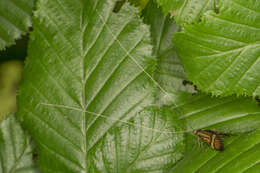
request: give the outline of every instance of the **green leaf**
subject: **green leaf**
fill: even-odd
[[[117,0],[117,1],[113,10],[116,14],[119,10],[120,12],[121,7],[127,2],[129,2],[139,8],[140,11],[142,11],[146,6],[149,1],[150,0]]]
[[[179,59],[176,54],[176,51],[173,45],[172,40],[172,35],[180,29],[170,17],[170,16],[163,13],[160,8],[158,8],[156,4],[151,0],[146,7],[143,12],[144,22],[151,26],[151,34],[154,47],[153,51],[153,55],[157,58],[157,65],[155,74],[155,78],[162,88],[169,93],[173,93],[177,91],[181,91],[194,92],[194,87],[189,85],[183,86],[183,80],[186,80],[186,75],[181,64]],[[162,102],[165,98],[163,96],[164,94],[161,89],[158,89],[157,95]]]
[[[16,119],[15,115],[13,114],[9,114],[5,120],[1,122],[0,129],[0,169],[1,173],[36,173],[40,173],[33,160],[33,156],[32,152],[33,148],[31,141],[27,133],[23,131],[20,124]]]
[[[162,7],[162,8],[165,13],[170,13],[168,12],[173,11],[174,7],[173,3],[174,5],[174,3],[177,4],[182,3],[184,2],[180,2],[176,1],[175,3],[175,0],[174,1],[172,0],[156,0],[157,4]]]
[[[145,8],[147,4],[150,0],[127,0],[130,2],[134,4],[139,7],[140,10],[143,10]]]
[[[219,14],[215,14],[214,12],[209,12],[204,15],[200,23],[186,26],[182,32],[175,35],[175,44],[178,51],[177,51],[183,63],[185,71],[187,72],[188,79],[195,83],[202,91],[216,95],[221,95],[225,96],[234,94],[239,95],[248,95],[253,96],[260,95],[260,67],[259,58],[260,50],[259,41],[260,37],[259,26],[259,19],[260,15],[259,10],[260,6],[260,2],[256,0],[249,1],[237,0],[221,0]]]
[[[250,152],[246,154],[249,147],[251,150],[258,149],[258,139],[252,140],[259,136],[258,132],[248,133],[260,127],[260,108],[252,98],[234,97],[229,97],[221,98],[211,97],[200,93],[195,95],[188,93],[175,92],[176,97],[172,98],[178,106],[177,110],[181,110],[182,114],[180,118],[187,123],[186,132],[186,138],[185,142],[186,146],[186,151],[182,160],[175,165],[171,172],[177,173],[181,172],[185,173],[194,172],[216,172],[220,167],[222,171],[230,170],[227,172],[236,173],[245,168],[258,162],[258,158],[254,156],[254,154]],[[221,132],[225,132],[233,134],[234,136],[224,138],[225,148],[225,152],[220,152],[213,150],[206,144],[199,146],[198,141],[199,140],[197,136],[193,135],[192,131],[196,129],[215,129]],[[158,38],[160,38],[158,32],[163,25],[160,20],[156,21],[151,20],[152,35],[154,39],[153,42],[159,44]],[[167,64],[169,68],[159,68],[157,69],[170,72],[176,68],[171,64]],[[168,91],[179,89],[173,85],[166,90]],[[154,18],[153,13],[145,13],[144,16]],[[241,161],[243,156],[253,158],[245,161]],[[169,76],[173,76],[179,74],[179,71],[175,71]],[[157,49],[161,46],[155,46],[154,53]],[[162,86],[166,87],[163,82],[159,82]],[[145,18],[145,22],[149,23],[149,19]],[[228,163],[234,158],[236,158],[234,162]],[[184,72],[182,79],[186,79]],[[162,75],[159,72],[159,80]],[[155,17],[159,15],[154,12]],[[251,169],[258,169],[253,166]],[[165,31],[160,33],[167,33],[165,28]],[[243,138],[243,143],[239,143]],[[152,6],[149,3],[147,7]],[[236,164],[236,167],[235,167],[231,164]],[[169,77],[166,82],[170,81]],[[238,156],[241,152],[242,156]],[[223,166],[227,163],[228,166]],[[251,140],[247,141],[249,137]],[[168,59],[174,59],[172,57]]]
[[[245,98],[229,97],[219,98],[211,97],[207,95],[203,94],[189,95],[191,94],[182,94],[178,102],[179,107],[183,111],[183,115],[180,118],[185,120],[187,127],[188,131],[196,129],[203,129],[208,128],[220,130],[225,132],[234,133],[242,133],[254,130],[260,127],[260,106],[256,102],[256,101],[250,98]]]
[[[4,48],[15,43],[15,40],[19,38],[23,35],[27,33],[32,24],[31,19],[32,13],[34,6],[34,0],[0,0],[0,50],[6,49]]]
[[[226,148],[224,152],[220,152],[205,148],[208,146],[203,146],[202,148],[198,148],[191,151],[187,157],[177,164],[172,171],[174,173],[189,173],[193,172],[208,173],[218,172],[219,173],[240,173],[244,172],[249,173],[259,172],[260,150],[260,130],[254,132],[246,134],[233,136],[225,139],[225,146]]]
[[[177,173],[202,172],[200,173],[221,172],[238,173],[250,168],[250,169],[255,170],[254,166],[256,166],[260,159],[255,151],[259,150],[260,145],[259,134],[260,136],[259,130],[255,131],[260,125],[260,107],[256,102],[250,98],[238,98],[234,97],[216,98],[201,94],[192,95],[184,93],[178,103],[183,112],[181,119],[185,121],[187,125],[187,131],[192,131],[196,129],[215,129],[220,132],[230,133],[232,136],[223,138],[225,150],[222,152],[216,151],[212,149],[206,144],[204,144],[200,147],[198,143],[198,138],[197,136],[187,133],[186,140],[186,153],[183,159],[175,165],[172,171]],[[204,141],[199,141],[201,143]]]
[[[166,13],[170,13],[169,12],[173,15],[175,20],[177,23],[178,24],[189,23],[193,23],[199,21],[200,17],[207,11],[210,10],[216,10],[217,0],[157,0],[157,3],[161,6]]]
[[[34,19],[34,31],[31,33],[27,60],[24,71],[24,81],[19,91],[18,104],[18,115],[23,124],[30,132],[39,147],[39,165],[44,172],[76,173],[91,170],[95,172],[109,167],[114,172],[119,172],[125,165],[119,164],[121,157],[114,156],[110,159],[117,165],[111,168],[110,161],[105,161],[104,167],[101,162],[93,162],[97,159],[112,157],[108,149],[102,153],[102,157],[96,157],[96,153],[106,149],[105,146],[112,147],[111,150],[121,148],[121,141],[112,141],[118,147],[110,146],[111,137],[115,137],[127,129],[139,130],[128,134],[130,138],[134,135],[144,138],[144,133],[138,128],[116,126],[120,122],[125,122],[132,117],[136,116],[143,108],[155,102],[154,95],[155,88],[151,78],[154,67],[154,60],[152,56],[152,49],[148,25],[143,24],[138,15],[138,10],[128,4],[124,5],[118,14],[112,12],[115,5],[115,0],[63,1],[62,5],[58,1],[39,0],[37,6]],[[177,153],[170,153],[158,156],[158,152],[150,153],[151,159],[146,162],[142,169],[163,170],[173,164],[180,156],[179,150],[183,149],[177,141],[182,141],[182,137],[174,137],[170,135],[165,144],[160,144],[165,150]],[[148,147],[147,150],[135,150],[139,156],[148,156],[145,152],[149,151]],[[151,122],[145,122],[151,129],[150,134],[154,131]],[[148,143],[140,143],[139,149],[143,149]],[[131,121],[141,124],[140,117]],[[163,147],[176,145],[178,148],[167,148]],[[138,169],[131,166],[129,171]],[[126,150],[137,146],[130,145]],[[130,162],[137,166],[138,162]],[[153,142],[153,148],[158,146]],[[93,165],[87,162],[96,163]]]
[[[162,172],[167,170],[172,167],[174,163],[182,157],[184,147],[183,140],[183,133],[173,133],[179,131],[183,128],[177,115],[167,107],[158,108],[154,107],[148,107],[142,111],[135,117],[130,120],[128,124],[122,123],[116,127],[112,128],[93,150],[90,152],[95,156],[88,158],[90,167],[89,172],[116,172],[120,173],[122,172],[126,173],[131,172]]]

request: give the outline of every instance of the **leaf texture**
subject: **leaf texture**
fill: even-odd
[[[246,134],[233,136],[228,139],[225,139],[225,152],[220,152],[205,148],[206,146],[200,147],[202,148],[192,150],[187,157],[177,164],[172,171],[174,173],[189,173],[193,172],[208,173],[223,173],[227,172],[232,173],[240,173],[259,172],[259,163],[260,159],[259,155],[260,143],[259,136],[260,135],[259,130],[254,132]]]
[[[186,80],[186,75],[178,57],[177,57],[175,49],[172,42],[172,38],[173,34],[177,32],[180,29],[170,17],[169,15],[164,14],[161,10],[153,1],[150,1],[146,7],[143,12],[144,22],[151,26],[151,33],[153,45],[153,54],[157,60],[157,64],[154,76],[156,80],[159,84],[161,88],[168,93],[168,95],[173,97],[165,99],[165,92],[162,91],[162,89],[158,89],[156,95],[157,99],[157,103],[162,104],[169,100],[173,105],[176,98],[174,98],[175,93],[180,91],[191,92],[195,92],[193,85],[183,85],[183,81]]]
[[[0,172],[3,173],[40,173],[39,169],[37,168],[35,163],[33,160],[33,147],[31,143],[31,141],[27,133],[23,131],[20,124],[16,119],[15,115],[13,114],[9,114],[6,119],[1,122],[0,129]]]
[[[161,7],[162,5],[163,10],[168,13],[170,12],[174,17],[174,18],[178,25],[179,24],[188,24],[192,23],[197,22],[201,19],[200,18],[206,11],[211,10],[216,10],[217,8],[217,0],[157,0],[157,2]]]
[[[32,13],[34,6],[34,0],[0,0],[0,50],[2,50],[11,45],[15,43],[15,40],[19,38],[23,35],[27,33],[32,24],[31,19]]]
[[[149,172],[151,173],[156,172],[164,172],[173,166],[175,162],[179,160],[182,156],[184,146],[182,133],[173,133],[179,131],[183,128],[177,114],[168,108],[166,107],[159,108],[153,107],[147,107],[136,116],[129,120],[129,124],[122,123],[119,125],[111,129],[106,135],[92,151],[94,157],[90,157],[89,162],[90,167],[89,172],[116,172],[120,173],[122,172],[126,173]]]
[[[260,107],[257,102],[249,98],[245,98],[229,97],[219,98],[211,97],[207,95],[203,94],[189,95],[191,94],[182,94],[181,98],[178,102],[179,108],[183,111],[183,115],[180,118],[185,120],[187,127],[188,131],[196,129],[203,129],[208,128],[215,129],[230,133],[241,133],[248,132],[254,130],[258,128],[260,124]]]
[[[200,172],[202,173],[221,172],[239,173],[245,171],[257,170],[257,166],[260,158],[253,152],[259,149],[259,137],[260,115],[260,107],[256,102],[250,98],[238,98],[234,97],[216,98],[201,94],[192,95],[188,94],[182,96],[178,103],[183,112],[181,119],[185,121],[187,125],[186,129],[191,132],[196,129],[214,129],[218,131],[230,134],[231,136],[227,137],[223,137],[225,151],[222,152],[216,151],[210,148],[207,144],[203,144],[203,140],[198,142],[199,138],[192,133],[186,133],[186,151],[183,159],[175,165],[171,172],[181,173]]]
[[[24,81],[19,91],[18,104],[18,114],[22,123],[30,132],[39,147],[39,165],[44,172],[51,173],[71,173],[88,172],[91,166],[86,162],[95,159],[94,151],[102,150],[102,142],[109,146],[109,136],[118,134],[122,132],[108,132],[112,128],[117,128],[117,122],[126,121],[135,115],[146,106],[154,102],[154,84],[151,79],[154,63],[152,56],[152,49],[148,27],[142,23],[138,16],[138,10],[128,4],[124,5],[118,14],[112,12],[115,5],[115,0],[106,0],[72,1],[66,0],[61,3],[57,1],[39,0],[37,6],[34,19],[34,31],[31,33],[27,60],[24,72]],[[102,153],[107,157],[111,154],[107,152]],[[112,171],[117,173],[117,167]],[[139,131],[136,135],[142,136]]]
[[[177,48],[177,51],[183,63],[188,78],[197,85],[202,91],[216,95],[220,95],[225,96],[234,94],[239,95],[243,95],[256,96],[260,94],[260,80],[259,76],[260,71],[259,56],[260,51],[259,40],[260,36],[259,27],[259,19],[260,15],[259,10],[260,6],[260,2],[256,0],[247,1],[239,0],[220,0],[219,5],[219,15],[213,12],[209,12],[204,15],[200,23],[192,25],[187,25],[182,32],[175,35],[175,44]]]
[[[142,10],[146,7],[147,3],[151,0],[129,0],[129,2],[134,4],[139,7],[140,10]]]

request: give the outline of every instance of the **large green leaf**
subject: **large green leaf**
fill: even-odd
[[[260,2],[257,0],[246,1],[240,0],[221,0],[219,14],[215,14],[213,11],[207,13],[203,16],[202,21],[197,24],[185,26],[183,32],[175,34],[175,43],[180,57],[183,63],[186,72],[189,79],[197,85],[198,85],[201,90],[214,95],[230,95],[234,94],[239,95],[248,95],[252,96],[260,95],[260,64],[259,60],[260,48],[259,44],[260,36],[259,27],[260,15],[259,11],[260,7]]]
[[[154,60],[151,56],[152,52],[149,30],[138,17],[138,10],[128,4],[124,5],[118,13],[112,13],[116,0],[104,0],[74,1],[66,0],[62,2],[41,0],[37,4],[34,20],[34,30],[31,34],[27,61],[24,71],[24,81],[19,91],[18,104],[18,115],[23,124],[30,132],[39,147],[39,164],[44,172],[76,173],[81,172],[101,172],[105,169],[115,172],[120,172],[128,166],[128,171],[155,170],[162,172],[176,161],[181,155],[181,144],[182,138],[171,134],[164,143],[158,144],[154,142],[161,142],[161,138],[145,138],[153,133],[154,124],[160,124],[158,128],[162,128],[164,124],[173,124],[164,118],[158,118],[158,123],[153,118],[149,118],[152,122],[145,120],[145,125],[151,130],[147,134],[142,131],[143,128],[128,127],[124,125],[129,124],[128,119],[135,116],[146,106],[154,102],[154,81],[151,76],[154,68]],[[147,156],[150,150],[148,146],[161,148],[171,153],[158,155],[159,150],[149,154],[150,160],[140,156]],[[134,155],[129,155],[130,160],[122,160],[124,164],[119,164],[123,156],[129,154],[128,151],[134,151]],[[125,141],[114,141],[123,132]],[[142,117],[130,120],[142,125]],[[133,135],[146,141],[132,140]],[[140,145],[136,148],[131,150],[136,141]],[[146,159],[143,166],[138,164],[142,159]],[[126,141],[131,141],[133,145],[124,145]],[[123,153],[113,150],[125,148]],[[171,148],[174,144],[180,149]],[[146,139],[152,143],[148,145]],[[126,130],[135,130],[127,133]],[[154,117],[153,111],[150,116]],[[101,156],[99,151],[103,151]],[[119,158],[118,154],[123,154]],[[117,125],[123,122],[123,125]]]
[[[40,172],[36,166],[33,160],[33,156],[32,152],[33,148],[31,141],[27,133],[23,131],[21,127],[14,114],[10,114],[5,120],[1,122],[0,129],[0,172],[3,173],[38,173]]]
[[[0,0],[0,50],[2,50],[6,47],[11,45],[15,43],[15,40],[19,38],[23,35],[28,32],[29,28],[31,25],[31,18],[34,5],[34,0]]]
[[[216,10],[217,6],[217,0],[157,0],[157,2],[161,7],[162,5],[163,10],[168,13],[169,12],[173,15],[175,20],[178,24],[189,23],[193,23],[199,21],[200,18],[202,14],[209,10]]]

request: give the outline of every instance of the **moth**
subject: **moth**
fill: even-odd
[[[211,147],[211,148],[219,151],[224,151],[224,146],[222,137],[223,135],[225,136],[229,136],[229,134],[223,133],[218,132],[214,130],[204,130],[198,129],[200,130],[196,130],[193,132]]]

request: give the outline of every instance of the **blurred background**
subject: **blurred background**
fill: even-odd
[[[28,42],[28,35],[21,37],[21,39],[17,40],[16,39],[16,44],[10,47],[9,47],[2,51],[0,51],[0,122],[8,113],[17,111],[16,110],[16,99],[17,91],[18,87],[22,80],[22,74],[24,62],[26,55],[27,51],[26,53]]]

